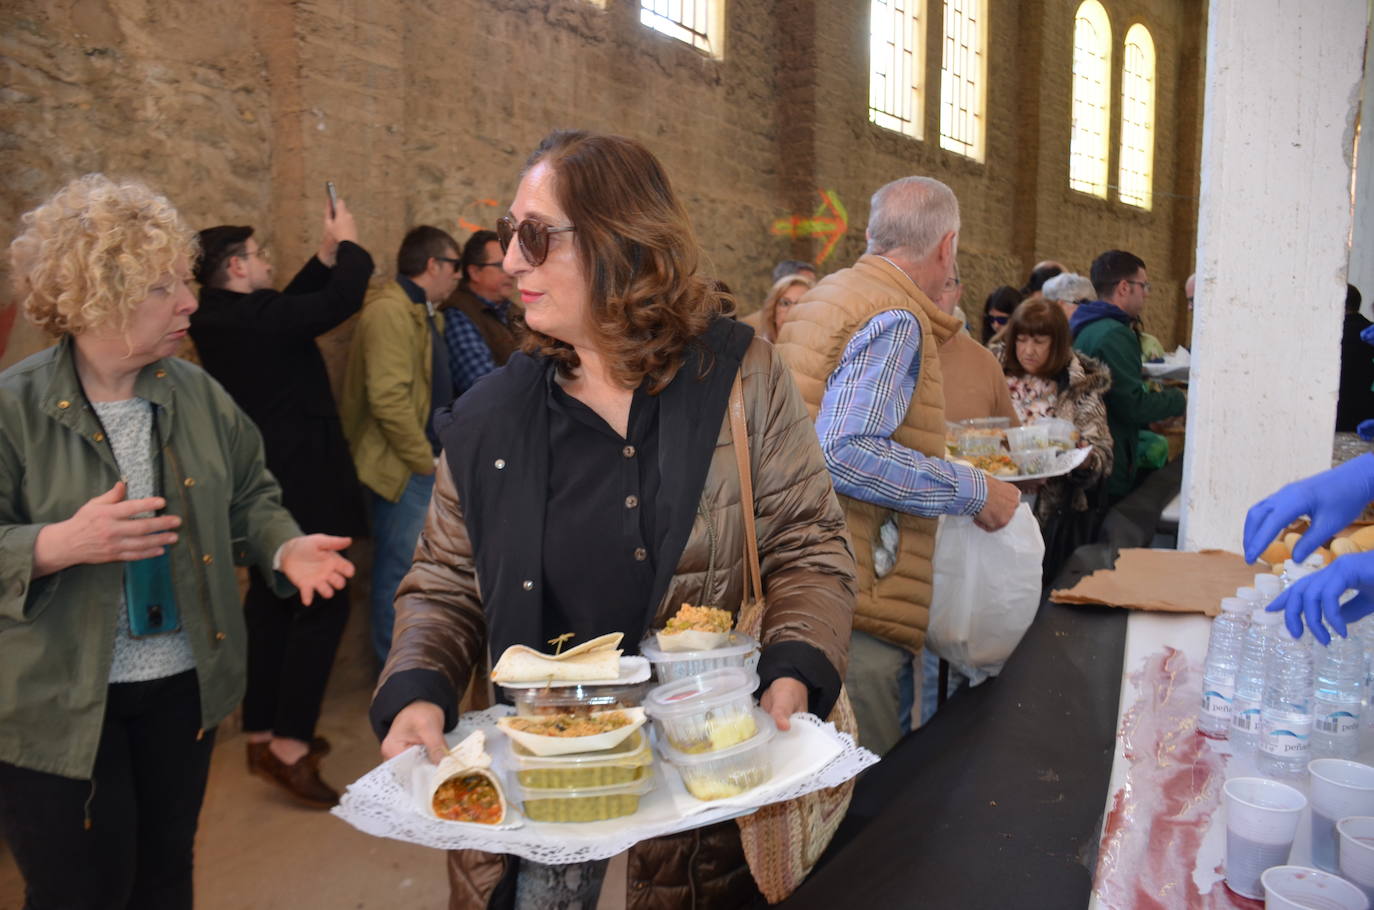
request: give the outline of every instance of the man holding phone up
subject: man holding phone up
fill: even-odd
[[[192,317],[190,331],[204,366],[258,425],[264,441],[267,465],[282,487],[285,506],[303,528],[356,538],[366,532],[366,510],[316,339],[360,310],[374,266],[369,253],[358,245],[355,221],[342,199],[326,203],[322,239],[317,252],[280,293],[272,288],[272,265],[250,226],[219,226],[200,231],[202,255],[194,274],[200,285],[200,307]],[[307,805],[325,809],[337,803],[338,793],[320,779],[318,765],[329,744],[314,734],[329,674],[347,618],[348,594],[304,607],[298,597],[277,598],[264,578],[254,569],[244,605],[249,638],[247,691],[243,716],[250,771],[276,783]]]

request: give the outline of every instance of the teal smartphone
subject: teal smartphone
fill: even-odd
[[[180,620],[172,584],[170,555],[165,552],[158,556],[125,564],[124,579],[124,591],[132,637],[137,638],[151,637],[177,632],[180,628]]]

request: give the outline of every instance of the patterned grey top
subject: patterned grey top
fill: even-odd
[[[92,403],[107,436],[128,488],[128,499],[151,497],[156,493],[154,478],[155,463],[152,448],[152,405],[144,399],[133,398],[122,401]],[[163,678],[195,668],[194,658],[184,629],[174,633],[139,639],[131,637],[127,606],[121,587],[119,595],[113,658],[109,678],[110,682],[133,682]],[[184,615],[185,605],[179,605]]]

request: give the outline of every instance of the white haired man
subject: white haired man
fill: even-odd
[[[1042,289],[1044,298],[1059,305],[1066,318],[1071,318],[1080,303],[1088,302],[1096,299],[1096,292],[1090,278],[1074,273],[1064,272],[1047,280]]]
[[[948,186],[927,177],[908,177],[885,185],[872,196],[866,252],[853,267],[830,275],[804,296],[780,334],[779,347],[813,415],[832,479],[843,504],[859,570],[859,586],[846,685],[856,713],[863,745],[882,755],[910,728],[911,707],[917,700],[911,658],[921,653],[928,624],[936,518],[942,514],[972,515],[983,530],[995,531],[1009,522],[1019,501],[1019,490],[976,469],[943,461],[945,430],[939,347],[962,326],[934,303],[954,274],[960,221],[957,201]]]

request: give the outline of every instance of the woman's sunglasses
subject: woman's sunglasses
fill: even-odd
[[[527,219],[518,223],[510,216],[503,216],[497,220],[496,227],[498,239],[504,256],[513,238],[518,238],[521,251],[530,266],[537,267],[543,264],[547,257],[549,249],[549,234],[574,231],[574,226],[550,226],[534,220]]]

